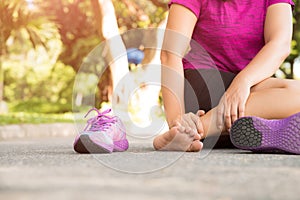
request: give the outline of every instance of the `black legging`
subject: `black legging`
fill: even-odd
[[[236,74],[228,72],[220,71],[213,69],[184,69],[185,82],[184,93],[185,104],[185,108],[186,112],[191,112],[196,113],[200,109],[204,110],[207,112],[218,105],[219,102],[225,91],[230,85]]]

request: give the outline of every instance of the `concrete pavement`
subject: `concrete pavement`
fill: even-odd
[[[0,199],[101,199],[141,199],[145,200],[168,199],[217,199],[221,200],[238,199],[299,199],[300,193],[299,189],[300,181],[300,156],[292,155],[256,154],[234,149],[224,149],[214,150],[204,157],[197,153],[161,152],[154,152],[149,141],[138,141],[130,138],[130,149],[126,152],[101,155],[80,155],[73,152],[72,147],[73,137],[53,138],[10,140],[0,141]],[[140,174],[133,174],[134,170]]]
[[[20,124],[6,125],[0,126],[0,141],[3,140],[17,139],[24,138],[31,138],[52,137],[63,137],[72,136],[76,134],[76,128],[74,123],[50,123],[48,124]]]

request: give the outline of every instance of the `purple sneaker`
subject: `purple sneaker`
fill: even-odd
[[[79,153],[110,153],[114,151],[126,151],[128,148],[128,141],[126,138],[126,134],[125,127],[121,121],[117,116],[108,116],[108,113],[112,110],[110,109],[106,110],[102,112],[95,108],[91,108],[93,109],[89,110],[85,117],[92,111],[96,111],[98,114],[96,117],[92,118],[87,121],[87,125],[84,130],[84,131],[78,134],[75,139],[74,146],[74,150]]]
[[[254,151],[263,152],[282,152],[287,153],[300,154],[300,112],[287,118],[278,120],[268,120],[257,117],[245,117],[241,118],[234,122],[231,129],[230,133],[230,137],[232,142],[237,148]]]

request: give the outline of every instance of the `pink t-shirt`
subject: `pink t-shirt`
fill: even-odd
[[[286,3],[294,5],[293,0],[229,0],[225,2],[221,0],[171,0],[169,5],[176,3],[186,7],[194,13],[198,19],[192,37],[193,40],[197,42],[197,45],[191,43],[192,50],[187,54],[183,60],[184,69],[193,68],[209,68],[214,67],[224,71],[236,73],[240,72],[249,63],[265,44],[264,39],[264,24],[268,6],[278,3]],[[204,55],[209,55],[210,58]]]

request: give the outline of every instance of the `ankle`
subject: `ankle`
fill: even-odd
[[[208,127],[207,118],[204,114],[204,116],[201,116],[200,119],[203,129],[204,133],[203,131],[203,136],[200,138],[202,139],[206,138],[208,134]]]

